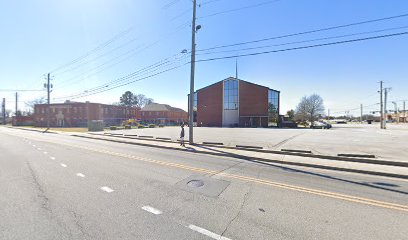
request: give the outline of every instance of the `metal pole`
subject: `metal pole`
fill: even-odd
[[[50,73],[48,73],[47,78],[47,103],[48,105],[47,110],[47,128],[51,127],[50,126]]]
[[[387,102],[388,88],[385,88],[384,91],[385,91],[384,94],[384,112],[385,116],[384,121],[384,129],[386,129],[387,113]]]
[[[15,107],[15,116],[17,116],[18,108],[18,92],[16,92],[15,95],[15,102],[16,100]]]
[[[405,101],[403,101],[403,108],[404,116],[403,114],[404,118],[404,123],[406,123],[406,108]]]
[[[2,105],[2,110],[3,120],[3,124],[6,125],[6,110],[5,103],[6,105],[6,100],[7,99],[3,98]]]
[[[384,112],[383,111],[383,81],[380,81],[380,119],[381,129],[384,129],[384,125],[383,116]]]
[[[189,105],[189,143],[192,144],[194,143],[193,133],[194,103],[194,87],[195,67],[195,49],[196,45],[195,41],[196,27],[196,7],[197,5],[196,0],[193,0],[193,10],[192,31],[192,41],[191,62],[191,69],[190,84]]]
[[[360,120],[361,124],[363,121],[363,104],[361,104],[360,107],[361,107]]]

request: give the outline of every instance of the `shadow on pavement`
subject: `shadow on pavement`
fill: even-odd
[[[399,185],[391,184],[392,183],[377,182],[371,183],[354,181],[328,175],[320,173],[311,172],[311,171],[300,170],[288,167],[281,166],[271,163],[267,163],[260,161],[248,159],[247,157],[243,158],[242,156],[235,154],[233,154],[219,150],[214,150],[214,149],[202,146],[196,146],[196,147],[214,151],[228,155],[234,158],[236,158],[247,161],[264,165],[271,167],[278,168],[287,171],[291,172],[304,174],[327,179],[353,184],[382,190],[408,195],[408,192],[389,188],[386,187],[400,187]]]

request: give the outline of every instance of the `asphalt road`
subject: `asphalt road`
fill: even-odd
[[[381,177],[304,168],[297,168],[256,163],[224,157],[219,157],[91,140],[56,134],[45,134],[0,127],[0,239],[210,239],[406,239],[408,235],[408,181]]]

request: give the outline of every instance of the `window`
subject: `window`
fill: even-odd
[[[237,110],[238,108],[238,81],[236,80],[227,80],[225,81],[224,82],[224,110]]]
[[[268,126],[277,126],[279,113],[279,92],[278,92],[274,90],[269,90],[268,93]]]

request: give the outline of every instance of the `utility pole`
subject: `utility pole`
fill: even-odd
[[[6,100],[7,99],[3,98],[2,105],[2,112],[3,120],[3,124],[6,125],[6,108],[5,103],[6,105]]]
[[[328,122],[330,119],[330,109],[328,109]]]
[[[386,122],[388,117],[387,116],[388,111],[387,110],[387,101],[388,91],[392,89],[390,88],[385,88],[384,91],[385,91],[384,94],[385,95],[384,98],[384,111],[385,115],[384,122],[384,129],[386,129]]]
[[[196,13],[197,1],[193,0],[193,9],[192,30],[192,41],[191,62],[191,69],[190,84],[189,105],[189,144],[194,144],[193,132],[194,112],[194,96],[195,98],[194,89],[195,65],[195,51],[196,45],[195,41],[196,27]]]
[[[380,81],[380,119],[381,129],[384,129],[384,123],[383,116],[384,118],[383,103],[383,81]]]
[[[403,114],[404,118],[404,123],[406,123],[406,108],[405,101],[403,101],[403,108],[404,116]]]
[[[47,106],[48,104],[47,111],[47,128],[51,127],[50,126],[50,96],[51,90],[53,87],[51,83],[50,85],[50,73],[48,73],[47,76],[47,83],[43,85],[47,88]]]
[[[362,124],[363,120],[363,104],[361,104],[360,107],[361,108],[360,111],[361,109],[360,114],[360,121]]]
[[[18,106],[18,92],[16,92],[15,95],[15,115],[17,118]]]

